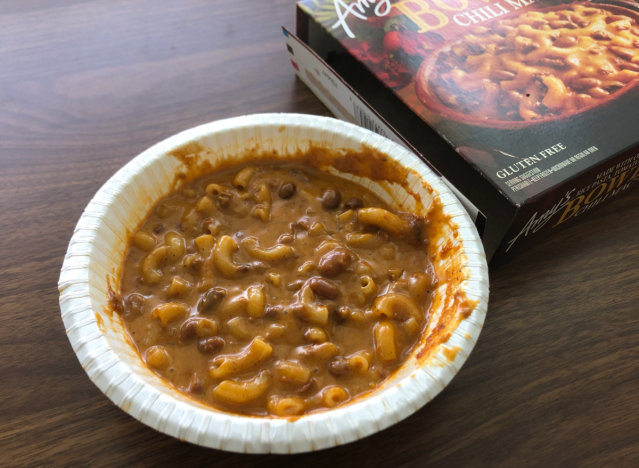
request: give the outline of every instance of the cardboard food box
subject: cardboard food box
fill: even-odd
[[[502,263],[634,186],[639,177],[639,4],[631,1],[572,2],[521,0],[306,0],[297,4],[297,35],[285,29],[286,43],[295,72],[337,117],[372,130],[407,146],[430,164],[454,188],[478,226],[491,265]]]

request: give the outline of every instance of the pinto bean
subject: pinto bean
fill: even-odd
[[[618,56],[626,60],[632,60],[634,56],[634,52],[633,50],[621,47],[610,47],[610,50]]]
[[[554,43],[553,45],[560,48],[567,48],[575,46],[577,44],[577,40],[575,37],[569,36],[560,36]]]
[[[217,334],[218,327],[216,323],[207,318],[197,317],[193,317],[185,321],[180,328],[180,339],[184,342],[188,342],[197,337],[206,338]]]
[[[328,366],[329,373],[335,377],[341,378],[345,377],[349,375],[349,368],[348,363],[345,359],[341,358],[336,358],[331,361]]]
[[[539,44],[535,43],[531,43],[523,47],[521,51],[522,54],[526,55],[530,53],[539,48]]]
[[[219,194],[218,198],[218,202],[221,208],[227,208],[230,204],[233,197],[232,193],[224,192]]]
[[[118,315],[123,315],[124,311],[123,302],[118,294],[109,287],[107,295],[108,303],[113,312],[120,314]]]
[[[308,280],[310,288],[312,289],[314,293],[323,298],[333,300],[338,298],[340,294],[339,288],[333,283],[322,278],[314,277]]]
[[[549,25],[554,29],[566,28],[570,26],[571,22],[567,20],[555,20],[549,22]]]
[[[423,238],[424,221],[422,218],[415,215],[413,215],[407,219],[406,239],[405,239],[407,243],[412,246],[421,246],[423,242]]]
[[[540,65],[547,66],[556,69],[562,69],[566,68],[566,64],[564,60],[557,58],[549,58],[545,57],[537,61]]]
[[[302,394],[305,393],[306,393],[316,384],[316,380],[313,378],[311,378],[308,383],[307,383],[303,385],[298,389],[298,393]]]
[[[302,219],[302,220],[292,223],[291,224],[291,229],[292,231],[299,230],[308,230],[310,227],[308,221],[309,220]]]
[[[341,306],[335,310],[333,315],[337,322],[340,323],[347,319],[350,316],[351,312],[350,308],[347,306]]]
[[[573,84],[573,88],[580,91],[584,91],[601,85],[601,81],[597,79],[593,78],[581,78],[574,81]]]
[[[344,206],[349,209],[354,210],[364,207],[364,203],[362,199],[360,198],[352,197],[354,198],[351,198],[346,202]]]
[[[226,290],[219,288],[215,287],[208,290],[200,300],[198,303],[198,311],[201,313],[210,313],[215,311],[227,294]]]
[[[334,189],[330,188],[326,189],[322,195],[321,200],[322,205],[325,210],[330,211],[334,210],[340,206],[341,200],[341,196],[340,192]]]
[[[491,79],[501,81],[508,80],[512,80],[517,76],[513,73],[505,70],[492,70],[490,75]]]
[[[485,48],[483,45],[479,44],[468,44],[467,46],[470,53],[475,56],[483,54],[485,52]]]
[[[219,337],[210,337],[199,340],[198,345],[198,350],[203,354],[213,354],[223,349],[225,345],[225,341]]]
[[[531,27],[534,29],[550,29],[546,27],[549,25],[548,24],[548,21],[544,19],[538,19],[531,24]]]
[[[296,192],[296,186],[292,183],[284,183],[280,188],[278,193],[281,199],[289,199],[293,197]]]
[[[277,305],[275,306],[271,306],[267,307],[264,314],[264,318],[268,320],[277,320],[282,317],[284,310],[282,306]]]
[[[124,302],[124,307],[123,316],[125,320],[130,321],[140,316],[144,311],[144,296],[137,293],[129,295]]]
[[[193,339],[197,336],[197,320],[186,320],[183,324],[180,329],[180,338],[182,342],[187,342]]]
[[[204,390],[203,382],[202,381],[197,374],[198,373],[194,373],[189,385],[188,390],[189,393],[196,394],[202,394]]]
[[[253,262],[249,265],[240,265],[238,269],[238,271],[245,273],[251,270],[256,273],[258,274],[262,274],[271,267],[267,264],[263,262],[258,261],[254,262]]]
[[[318,268],[319,273],[323,276],[329,278],[335,277],[344,271],[350,266],[352,261],[349,253],[341,249],[335,249],[322,256]]]
[[[615,70],[610,65],[605,63],[605,64],[600,67],[597,69],[597,73],[600,75],[606,76],[615,73]]]
[[[610,40],[614,37],[613,34],[605,30],[595,30],[590,33],[591,37],[597,40]]]

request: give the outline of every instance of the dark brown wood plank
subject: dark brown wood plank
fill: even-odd
[[[633,192],[491,274],[492,292],[488,318],[476,349],[454,382],[434,401],[402,423],[362,441],[318,453],[290,456],[247,456],[209,450],[178,441],[146,427],[110,403],[89,380],[70,347],[59,316],[57,281],[65,250],[81,212],[98,188],[120,167],[144,149],[174,133],[204,122],[255,112],[297,112],[328,115],[327,110],[292,74],[279,26],[295,24],[293,0],[250,0],[9,1],[0,4],[0,316],[3,331],[0,346],[0,466],[74,465],[81,466],[210,464],[230,467],[323,466],[629,466],[639,465],[639,317],[639,244],[639,192]]]

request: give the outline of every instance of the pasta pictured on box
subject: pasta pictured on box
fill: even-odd
[[[308,0],[298,3],[296,36],[284,29],[288,51],[297,75],[339,118],[356,123],[403,144],[426,160],[458,194],[480,231],[488,257],[493,265],[502,263],[633,186],[639,177],[639,3],[619,0],[573,2],[522,0],[355,0]]]

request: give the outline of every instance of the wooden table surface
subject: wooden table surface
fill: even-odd
[[[639,241],[639,191],[634,191],[492,273],[489,313],[480,340],[463,369],[439,397],[403,422],[363,440],[334,449],[294,456],[247,456],[206,449],[176,440],[150,429],[117,408],[90,382],[70,346],[59,314],[57,282],[66,248],[78,218],[96,191],[116,170],[149,146],[186,128],[218,119],[256,112],[294,112],[328,115],[328,111],[293,75],[279,25],[295,26],[293,0],[87,0],[49,1],[4,0],[0,5],[0,341],[0,466],[169,466],[203,464],[233,467],[326,466],[404,467],[509,466],[639,466]]]

